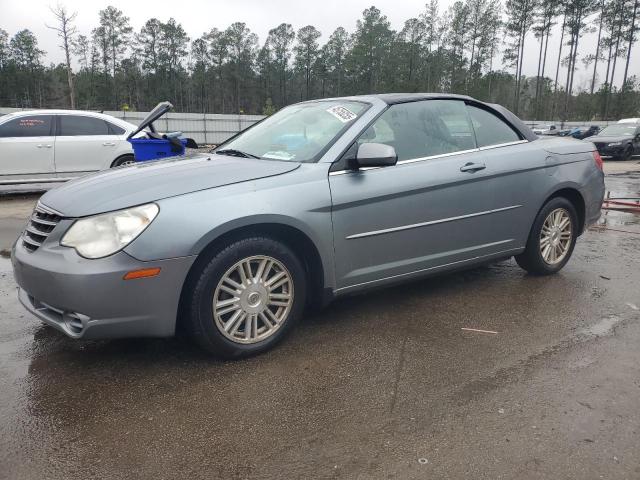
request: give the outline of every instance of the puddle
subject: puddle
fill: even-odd
[[[0,273],[12,272],[12,268],[11,261],[9,257],[0,256]]]
[[[588,328],[581,330],[578,334],[584,335],[600,337],[608,335],[612,333],[616,325],[621,322],[622,319],[617,316],[613,315],[602,319],[600,321]]]
[[[640,214],[636,213],[602,209],[602,216],[595,225],[598,226],[640,226]]]

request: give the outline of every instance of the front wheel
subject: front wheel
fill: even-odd
[[[304,269],[300,261],[291,249],[277,240],[265,237],[251,237],[232,243],[212,258],[198,273],[198,278],[193,289],[187,321],[192,335],[198,344],[210,353],[223,358],[238,358],[260,353],[271,348],[283,338],[301,316],[305,304],[306,288]]]
[[[552,199],[545,204],[538,214],[532,226],[525,250],[522,254],[515,256],[517,264],[530,273],[540,275],[554,274],[563,268],[570,258],[574,248],[578,232],[578,226],[576,210],[570,201],[562,197]]]
[[[621,158],[622,160],[626,161],[631,159],[633,155],[633,148],[630,144],[626,149]]]
[[[110,168],[114,168],[133,164],[135,163],[135,160],[133,155],[124,155],[114,160]]]

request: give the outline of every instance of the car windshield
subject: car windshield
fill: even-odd
[[[633,135],[636,129],[636,125],[615,124],[617,125],[612,125],[605,128],[599,133],[599,136],[612,136],[629,135]]]
[[[362,102],[337,100],[335,101],[319,101],[293,105],[283,109],[216,149],[216,153],[245,157],[298,162],[314,162],[324,149],[333,142],[336,137],[366,110],[368,104]]]

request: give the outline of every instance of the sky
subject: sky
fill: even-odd
[[[323,34],[321,42],[325,41],[337,26],[342,26],[350,32],[355,31],[357,19],[361,17],[363,10],[374,4],[388,18],[393,29],[400,30],[406,19],[417,16],[424,11],[425,0],[322,0],[316,1],[292,0],[184,0],[180,2],[164,0],[144,1],[112,0],[0,0],[0,27],[12,35],[21,29],[28,28],[36,34],[41,48],[47,52],[45,58],[47,62],[63,62],[63,57],[55,31],[48,29],[45,24],[54,24],[54,18],[49,8],[59,3],[67,7],[70,12],[77,12],[76,25],[80,33],[88,35],[98,22],[98,11],[111,4],[122,11],[130,18],[134,31],[138,31],[145,21],[153,16],[164,22],[173,17],[180,23],[193,40],[212,28],[224,29],[235,21],[245,22],[250,29],[259,36],[260,43],[264,42],[270,29],[283,22],[291,23],[295,29],[311,24],[317,27]],[[523,73],[530,76],[536,74],[538,54],[537,41],[530,32],[526,44]],[[546,75],[554,77],[561,29],[557,25],[549,43]],[[583,56],[594,52],[596,41],[596,33],[591,33],[580,40],[579,54]],[[590,84],[592,71],[586,71],[579,60],[580,70],[575,74],[575,86],[585,88]],[[636,45],[632,55],[630,75],[640,75],[640,45]],[[624,64],[617,69],[615,83],[621,82]],[[455,0],[440,0],[441,10],[445,10]],[[560,78],[564,78],[561,69]]]

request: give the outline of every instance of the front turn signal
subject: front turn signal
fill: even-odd
[[[149,268],[131,271],[126,273],[123,278],[124,280],[128,280],[142,278],[152,277],[156,276],[160,273],[161,269],[159,266],[154,268]]]

